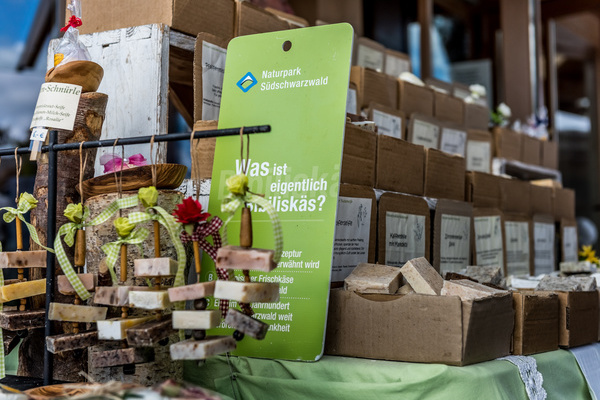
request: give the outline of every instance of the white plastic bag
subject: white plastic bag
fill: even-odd
[[[61,31],[65,32],[65,33],[58,46],[56,47],[54,55],[54,67],[60,66],[72,61],[91,60],[90,54],[83,44],[79,40],[79,32],[77,27],[81,25],[81,7],[80,0],[70,0],[70,4],[66,7],[71,11],[72,16],[66,26]]]

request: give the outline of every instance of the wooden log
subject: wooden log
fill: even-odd
[[[120,349],[110,350],[94,353],[90,360],[93,367],[108,367],[132,364],[135,364],[154,361],[154,350],[151,348],[124,348]]]
[[[27,251],[5,252],[0,252],[0,269],[11,268],[46,268],[46,257],[47,253],[44,249],[39,251]]]
[[[0,312],[0,328],[10,330],[25,330],[44,327],[45,323],[45,309],[39,310],[17,311],[6,311]]]
[[[48,351],[54,354],[67,351],[71,351],[79,349],[83,349],[95,345],[98,341],[98,331],[87,331],[74,334],[64,334],[46,337],[46,343]]]
[[[126,336],[128,345],[134,347],[146,347],[155,346],[162,340],[170,336],[175,332],[172,326],[172,321],[170,317],[166,317],[159,321],[149,321],[131,328],[127,329]]]

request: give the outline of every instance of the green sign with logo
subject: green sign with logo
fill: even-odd
[[[327,312],[338,192],[345,120],[345,114],[353,36],[352,27],[345,23],[240,37],[231,41],[228,48],[219,123],[219,128],[227,128],[269,124],[273,130],[269,133],[251,135],[247,173],[251,192],[263,194],[273,205],[281,218],[284,238],[284,250],[278,268],[269,273],[250,272],[254,282],[280,282],[280,303],[253,303],[254,317],[271,325],[266,337],[262,342],[247,337],[240,341],[234,354],[256,357],[314,361],[322,356]],[[219,208],[227,192],[225,179],[242,171],[239,137],[224,137],[217,139],[208,212],[224,217]],[[259,209],[252,212],[254,247],[272,249],[274,245],[272,227],[268,215]],[[228,227],[229,244],[238,244],[240,217],[239,211]],[[215,279],[214,264],[205,256],[202,280]],[[233,331],[223,324],[208,334],[230,335]],[[241,271],[235,273],[241,279]]]

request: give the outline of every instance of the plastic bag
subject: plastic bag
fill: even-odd
[[[81,7],[80,0],[70,0],[70,4],[66,7],[71,11],[72,16],[65,27],[60,30],[65,33],[59,44],[56,48],[54,54],[54,67],[60,66],[72,61],[91,60],[91,56],[86,48],[79,40],[79,32],[77,27],[81,25]]]

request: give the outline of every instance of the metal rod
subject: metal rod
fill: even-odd
[[[53,148],[57,139],[57,131],[53,130],[49,132],[48,172],[48,207],[47,228],[46,233],[47,241],[46,246],[50,248],[54,247],[53,243],[55,238],[56,226],[57,181],[57,153]],[[51,324],[48,318],[48,312],[50,304],[53,300],[53,294],[55,271],[55,257],[53,253],[47,251],[46,270],[46,303],[45,326],[45,337],[52,336]],[[49,352],[45,344],[44,361],[44,368],[43,375],[44,385],[48,385],[52,383],[53,379],[53,354]]]
[[[239,135],[240,128],[231,128],[229,129],[198,131],[194,133],[194,139]],[[153,142],[166,142],[190,139],[190,133],[172,133],[163,135],[156,135]],[[65,143],[43,146],[40,151],[43,153],[48,152],[51,146],[54,151],[79,150],[81,143]],[[139,137],[124,138],[118,139],[118,145],[126,145],[150,143],[152,136],[137,136]],[[109,147],[114,146],[115,139],[107,139],[98,141],[88,141],[83,143],[82,148],[86,149],[90,148]],[[269,125],[244,127],[242,131],[246,134],[263,133],[269,133],[271,129]],[[7,156],[14,155],[15,149],[0,149],[0,156]],[[32,151],[29,148],[23,147],[17,150],[17,154],[28,154]]]

